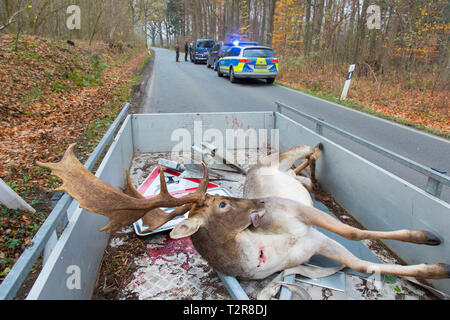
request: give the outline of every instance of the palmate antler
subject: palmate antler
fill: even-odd
[[[109,218],[110,222],[98,231],[103,231],[108,230],[108,233],[113,232],[142,218],[151,231],[169,221],[176,216],[183,214],[191,208],[192,204],[201,203],[204,201],[209,180],[207,167],[203,163],[204,171],[204,176],[202,181],[196,192],[192,193],[180,198],[176,198],[170,195],[168,191],[164,176],[164,171],[160,167],[160,176],[161,190],[158,195],[150,199],[144,198],[132,185],[128,175],[128,183],[131,190],[132,197],[117,190],[107,183],[98,178],[85,168],[78,160],[73,152],[75,144],[71,144],[60,162],[56,163],[45,163],[37,161],[37,165],[51,170],[52,174],[55,175],[63,180],[63,185],[54,191],[63,191],[67,193],[79,202],[80,207],[94,213],[100,214]],[[159,207],[180,207],[169,213],[164,212]]]

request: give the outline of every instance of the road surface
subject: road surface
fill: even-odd
[[[227,78],[219,78],[215,72],[207,68],[204,64],[196,65],[190,62],[175,62],[175,52],[159,48],[153,48],[156,54],[153,69],[153,74],[147,86],[142,111],[146,113],[168,113],[260,111],[275,110],[275,101],[281,102],[325,121],[333,125],[428,167],[437,168],[450,173],[450,141],[354,110],[278,85],[267,85],[264,80],[242,80],[236,84],[231,84]],[[424,190],[427,181],[426,177],[410,169],[336,134],[324,130],[324,136]],[[291,116],[297,121],[314,130],[314,125],[309,121],[297,116]],[[450,202],[450,188],[444,186],[441,197],[445,202]]]

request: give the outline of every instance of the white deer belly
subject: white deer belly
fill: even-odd
[[[253,279],[263,279],[277,272],[285,269],[308,261],[315,251],[315,247],[308,244],[308,241],[302,241],[308,237],[298,237],[288,233],[278,234],[264,234],[256,233],[248,230],[241,233],[236,240],[241,248],[245,248],[245,254],[242,258],[243,269],[247,271],[244,278]]]
[[[244,195],[245,198],[259,198],[276,197],[288,199],[299,202],[305,205],[312,206],[313,204],[312,199],[308,191],[300,182],[287,172],[282,172],[275,168],[259,168],[256,172],[252,172],[252,177],[247,177],[249,184],[245,184]]]

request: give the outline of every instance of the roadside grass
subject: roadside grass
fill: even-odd
[[[349,100],[342,100],[338,97],[331,93],[325,93],[321,91],[314,91],[301,88],[286,84],[282,82],[276,81],[276,84],[304,93],[347,107],[363,112],[391,121],[419,130],[435,135],[450,139],[450,132],[442,131],[419,124],[413,122],[402,118],[397,117],[384,113],[376,111],[356,102]]]
[[[46,154],[27,154],[28,169],[18,164],[18,160],[8,159],[8,154],[0,153],[0,166],[8,168],[8,164],[15,163],[14,167],[9,166],[8,174],[0,176],[9,186],[36,210],[35,214],[9,209],[0,204],[0,281],[1,283],[51,211],[51,198],[53,191],[62,182],[56,177],[51,175],[49,170],[34,165],[34,160],[44,159],[54,162],[61,158],[69,142],[76,141],[78,158],[83,162],[87,159],[121,110],[124,103],[131,100],[132,88],[140,79],[140,72],[149,56],[143,54],[142,47],[127,49],[123,54],[112,54],[87,51],[87,60],[81,57],[71,60],[74,66],[70,73],[66,68],[50,68],[41,74],[54,94],[47,95],[49,90],[37,87],[22,99],[22,103],[28,103],[29,107],[25,108],[19,113],[11,113],[12,118],[20,116],[21,121],[16,120],[18,125],[25,119],[38,115],[39,120],[49,112],[60,112],[66,117],[81,117],[79,121],[73,122],[73,120],[59,124],[66,133],[57,138],[50,133],[43,132],[40,139],[36,140],[23,136],[32,144],[46,144],[46,139],[53,144],[47,147]],[[88,119],[82,119],[83,114],[75,114],[73,110],[60,111],[57,105],[71,103],[77,106],[84,104],[79,101],[66,101],[72,99],[78,99],[81,95],[90,104],[85,107],[94,112],[87,111]],[[25,45],[20,44],[17,49],[19,55],[41,60],[40,54],[29,53],[31,40]],[[23,75],[24,81],[35,82],[32,69],[29,75]],[[38,121],[38,127],[53,122],[62,118],[51,119],[52,121]],[[61,45],[64,50],[58,53],[58,58],[63,54],[67,54],[66,48]],[[41,61],[38,68],[45,68],[46,62]],[[45,43],[60,44],[52,40],[44,40]],[[39,111],[44,103],[49,110]],[[33,268],[32,273],[39,264],[39,259]],[[88,125],[80,124],[81,120]]]

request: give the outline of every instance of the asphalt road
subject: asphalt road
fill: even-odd
[[[335,126],[415,161],[427,167],[437,168],[450,173],[450,141],[348,108],[296,91],[277,85],[267,85],[264,80],[242,80],[235,84],[230,83],[228,78],[219,78],[215,72],[207,68],[204,64],[196,65],[190,62],[184,62],[184,55],[180,53],[180,62],[175,63],[175,53],[169,50],[157,48],[153,48],[156,54],[153,69],[153,75],[146,88],[146,95],[142,109],[144,113],[168,113],[260,111],[275,110],[275,101],[281,102],[325,121]],[[426,177],[379,154],[334,133],[324,130],[324,136],[415,185],[424,189],[427,181]],[[307,127],[314,129],[314,125],[309,120],[286,113],[290,116]],[[450,203],[450,188],[444,186],[441,198]]]

